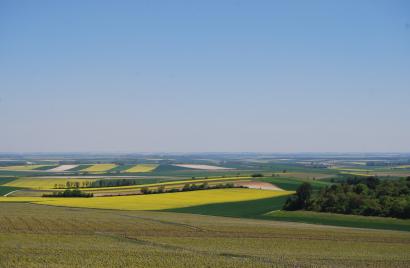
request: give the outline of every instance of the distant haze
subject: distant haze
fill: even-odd
[[[155,1],[15,1],[1,0],[0,5],[0,152],[60,152],[64,151],[173,152],[219,151],[228,152],[254,151],[273,152],[410,152],[410,1]]]

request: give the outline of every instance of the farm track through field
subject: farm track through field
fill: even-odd
[[[149,246],[162,249],[176,251],[181,252],[179,251],[184,251],[197,254],[213,256],[217,256],[233,258],[241,258],[264,263],[271,264],[276,264],[271,258],[242,254],[237,254],[226,252],[215,252],[203,250],[196,250],[196,249],[179,246],[156,242],[151,241],[125,235],[115,235],[103,233],[96,233],[99,235],[117,239],[134,243],[141,245]]]
[[[121,216],[128,217],[145,220],[151,221],[163,224],[167,224],[176,226],[185,227],[194,230],[203,232],[204,231],[208,231],[199,227],[187,224],[174,222],[169,221],[161,220],[150,218],[138,216],[121,214]]]

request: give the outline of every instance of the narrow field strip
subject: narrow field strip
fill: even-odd
[[[37,204],[60,206],[92,208],[127,210],[160,210],[180,208],[208,204],[263,199],[271,197],[288,195],[294,192],[280,191],[274,191],[250,189],[216,189],[214,190],[208,190],[185,192],[157,194],[107,197],[81,198],[58,198],[24,197],[0,197],[0,202],[31,202]]]
[[[87,168],[81,170],[81,171],[90,172],[102,172],[110,170],[116,167],[118,165],[114,164],[95,164]]]
[[[125,170],[124,172],[129,173],[138,173],[151,172],[155,170],[159,165],[155,164],[138,164],[130,168]]]
[[[78,182],[80,183],[84,181],[94,181],[97,179],[92,179],[60,178],[49,178],[45,177],[39,178],[35,177],[31,177],[29,178],[19,178],[6,183],[2,186],[17,187],[35,189],[54,189],[56,184],[58,185],[63,184],[61,185],[66,185],[67,181],[72,182]]]
[[[226,182],[242,180],[247,180],[251,178],[249,177],[231,177],[227,178],[213,178],[207,179],[185,180],[181,180],[165,182],[149,184],[144,184],[127,186],[109,187],[87,188],[85,189],[86,191],[95,192],[103,191],[108,190],[112,191],[113,190],[122,190],[139,189],[142,187],[149,187],[168,186],[172,186],[184,184],[188,183],[193,184],[197,184],[207,182],[211,183],[214,182]]]
[[[228,168],[224,167],[210,165],[198,164],[174,164],[174,166],[186,168],[192,169],[203,170],[232,170],[232,168]]]
[[[12,166],[0,167],[0,170],[19,171],[29,171],[39,168],[48,166],[50,165],[21,165],[19,166]]]

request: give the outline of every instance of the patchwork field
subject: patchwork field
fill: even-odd
[[[410,233],[404,232],[342,228],[246,219],[239,219],[175,213],[107,210],[56,207],[19,203],[0,203],[0,267],[44,267],[45,262],[49,267],[236,267],[401,267],[408,267],[410,263]]]
[[[223,167],[210,165],[198,164],[175,164],[174,166],[186,168],[192,169],[205,170],[229,170],[233,168],[229,168]]]
[[[22,165],[20,166],[12,166],[0,167],[0,170],[19,171],[25,171],[36,170],[34,169],[50,166],[48,165]]]
[[[130,168],[125,170],[125,172],[130,173],[139,173],[150,172],[156,169],[159,165],[155,164],[138,164]]]
[[[112,164],[95,164],[91,166],[81,170],[81,171],[90,172],[104,172],[112,169],[116,167],[118,165]]]
[[[58,166],[54,168],[48,170],[48,171],[53,172],[59,172],[66,171],[77,167],[80,165],[62,165]]]

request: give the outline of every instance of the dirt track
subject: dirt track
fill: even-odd
[[[272,184],[267,182],[251,181],[245,181],[241,182],[235,182],[235,185],[238,186],[242,186],[253,189],[271,190],[284,191],[284,190]]]

